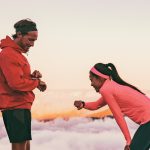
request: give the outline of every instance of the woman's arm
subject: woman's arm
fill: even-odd
[[[124,135],[125,138],[127,142],[127,143],[125,144],[130,145],[131,141],[131,139],[129,131],[125,120],[122,113],[120,108],[117,102],[116,101],[116,100],[113,95],[114,94],[110,94],[113,93],[108,89],[104,91],[101,91],[101,93],[109,107],[112,112],[115,119],[121,130]]]
[[[81,100],[76,100],[74,103],[75,107],[79,108],[77,109],[79,110],[83,108],[90,110],[96,110],[106,105],[106,104],[102,97],[101,98],[94,102],[85,102]]]
[[[106,105],[106,103],[103,98],[104,97],[99,98],[98,100],[94,102],[85,102],[84,108],[90,110],[96,110]]]

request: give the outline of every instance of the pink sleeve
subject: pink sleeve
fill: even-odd
[[[106,104],[104,100],[102,96],[101,98],[94,102],[85,102],[85,104],[84,108],[90,110],[96,110],[106,105]]]
[[[106,91],[101,91],[101,93],[109,107],[112,112],[114,117],[122,132],[123,133],[128,145],[130,145],[131,141],[130,133],[129,132],[126,122],[121,111],[121,110],[114,97],[112,93],[111,95],[111,91],[107,89],[107,91],[105,90]]]

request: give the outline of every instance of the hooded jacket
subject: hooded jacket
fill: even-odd
[[[31,73],[30,66],[25,56],[22,55],[22,51],[23,51],[11,38],[7,36],[6,39],[1,40],[0,47],[2,49],[0,53],[0,110],[13,109],[19,108],[24,109],[30,109],[35,97],[34,93],[31,91],[34,90],[38,85],[39,81],[36,79],[32,79],[31,77]]]

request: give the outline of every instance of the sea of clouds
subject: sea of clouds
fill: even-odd
[[[85,150],[123,150],[123,149],[125,145],[125,140],[119,128],[114,119],[109,118],[105,118],[104,120],[100,119],[84,118],[77,117],[75,118],[71,118],[66,120],[64,119],[59,118],[52,120],[46,121],[38,121],[34,119],[32,122],[32,133],[31,150]],[[10,150],[11,148],[4,126],[2,118],[0,118],[0,149],[3,150]],[[134,123],[130,120],[126,118],[132,137],[138,126]]]

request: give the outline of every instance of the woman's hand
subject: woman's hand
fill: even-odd
[[[75,102],[74,100],[74,106],[77,107],[78,110],[82,109],[83,108],[84,108],[85,103],[84,102],[80,100],[76,100]]]
[[[125,150],[130,150],[130,149],[129,145],[126,145],[124,149]]]

